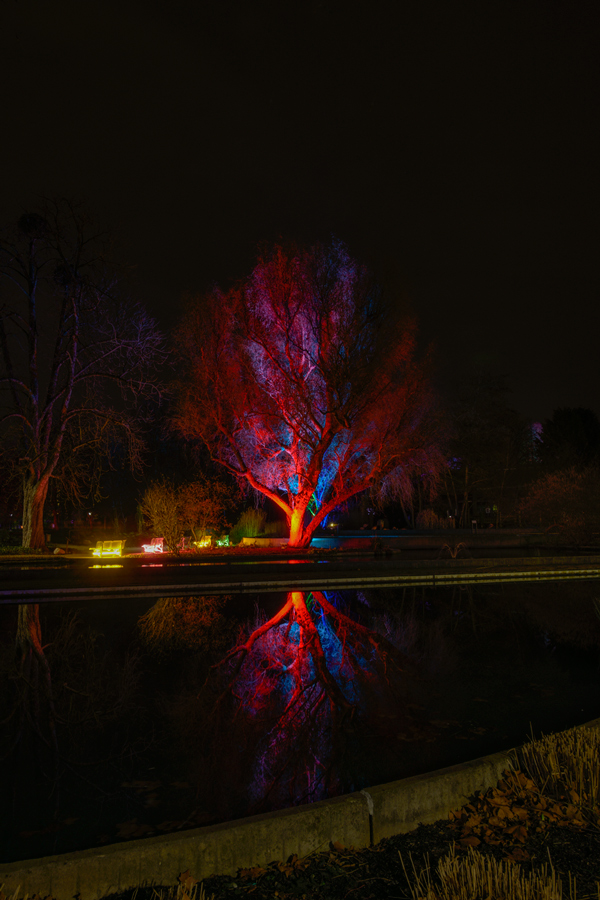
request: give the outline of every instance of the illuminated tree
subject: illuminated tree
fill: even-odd
[[[44,506],[51,478],[59,480],[66,495],[77,501],[90,487],[91,480],[118,440],[125,446],[132,466],[140,463],[142,404],[158,395],[156,366],[164,357],[161,336],[154,322],[141,307],[118,296],[115,275],[104,262],[102,243],[80,210],[63,201],[47,203],[40,211],[22,216],[15,227],[0,234],[0,277],[3,292],[0,298],[0,416],[5,470],[20,481],[23,500],[23,547],[41,548],[45,543],[43,523]]]
[[[313,533],[333,509],[366,488],[382,488],[384,497],[410,490],[411,477],[417,472],[429,482],[434,482],[440,466],[427,360],[417,360],[415,348],[416,323],[386,302],[365,267],[352,260],[343,244],[333,240],[328,246],[318,245],[308,249],[276,247],[263,253],[250,277],[226,293],[216,288],[206,296],[191,300],[176,337],[177,351],[184,362],[175,425],[182,435],[204,441],[214,459],[247,484],[276,503],[285,513],[290,529],[290,546],[308,546]]]

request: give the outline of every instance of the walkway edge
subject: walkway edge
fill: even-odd
[[[404,779],[325,801],[207,827],[56,856],[0,865],[0,884],[5,895],[49,896],[57,900],[71,900],[76,895],[82,900],[96,900],[141,884],[173,885],[180,873],[189,869],[194,878],[201,880],[213,874],[235,875],[238,869],[267,864],[275,860],[285,860],[294,853],[301,857],[327,848],[332,841],[362,849],[382,839],[446,817],[451,810],[458,808],[476,791],[484,791],[495,785],[509,764],[510,749],[434,772]],[[600,718],[576,727],[600,729]]]

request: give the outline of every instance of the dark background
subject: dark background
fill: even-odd
[[[417,313],[424,341],[436,340],[442,373],[478,365],[509,376],[511,406],[536,421],[562,406],[590,407],[600,414],[598,351],[598,26],[596,2],[402,2],[398,0],[220,0],[216,2],[81,0],[4,0],[0,32],[2,113],[0,222],[8,222],[43,195],[85,198],[101,225],[118,234],[121,258],[132,266],[133,288],[168,329],[176,320],[183,293],[226,283],[250,271],[258,242],[283,236],[309,240],[335,234],[371,265],[390,290],[409,297]]]

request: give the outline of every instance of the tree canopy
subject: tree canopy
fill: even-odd
[[[418,358],[416,350],[416,322],[385,298],[366,267],[354,261],[340,241],[305,248],[279,245],[263,250],[251,275],[226,292],[216,287],[204,296],[191,298],[176,337],[176,351],[183,364],[175,426],[185,437],[203,440],[215,459],[241,480],[276,503],[285,513],[290,527],[290,546],[308,545],[315,529],[333,509],[364,489],[384,486],[387,494],[409,490],[413,474],[433,482],[441,463],[437,442],[433,395],[429,379],[429,358]]]

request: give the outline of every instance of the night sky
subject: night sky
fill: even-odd
[[[599,290],[598,4],[579,2],[486,0],[475,3],[371,0],[221,0],[217,2],[78,0],[5,0],[1,5],[2,130],[0,222],[8,222],[43,195],[84,198],[100,223],[118,234],[121,256],[134,267],[135,290],[168,329],[176,320],[184,291],[203,291],[215,281],[224,286],[249,271],[259,242],[283,236],[307,241],[335,234],[374,268],[388,289],[408,296],[419,318],[423,341],[435,340],[443,373],[477,365],[509,376],[511,406],[536,421],[562,406],[592,407],[600,415]]]

